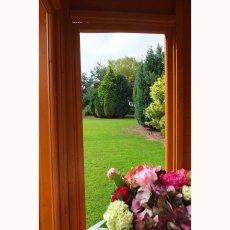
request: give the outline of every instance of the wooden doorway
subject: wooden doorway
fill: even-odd
[[[51,133],[40,139],[40,146],[44,147],[48,143],[54,147],[47,150],[47,156],[40,147],[40,229],[62,229],[66,230],[85,229],[84,177],[82,133],[81,88],[80,53],[80,32],[124,32],[157,33],[165,34],[166,42],[166,98],[166,124],[166,169],[191,168],[191,151],[190,144],[191,130],[190,125],[191,121],[190,112],[191,101],[190,82],[191,76],[190,65],[190,1],[167,1],[165,9],[162,3],[150,8],[146,0],[146,9],[141,9],[145,6],[144,2],[139,13],[137,5],[131,4],[135,9],[130,9],[128,3],[123,6],[123,12],[115,10],[118,2],[112,4],[110,10],[103,6],[103,0],[97,7],[103,7],[97,10],[87,9],[91,4],[80,0],[76,5],[72,2],[43,0],[46,12],[44,17],[48,18],[48,23],[39,25],[48,32],[44,40],[40,39],[40,46],[49,49],[48,56],[44,65],[39,67],[41,71],[48,66],[50,71],[45,73],[47,87],[44,91],[41,87],[40,96],[49,103],[45,108],[49,123],[40,123],[40,128]],[[44,189],[44,179],[48,180],[46,189]],[[45,105],[41,103],[40,110]],[[45,171],[49,172],[49,179]],[[40,121],[44,118],[40,115]],[[45,160],[41,156],[45,156]]]

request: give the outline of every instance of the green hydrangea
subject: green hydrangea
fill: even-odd
[[[183,186],[182,191],[183,196],[184,200],[189,201],[191,200],[191,187],[187,186]]]
[[[126,205],[123,201],[117,200],[109,204],[107,211],[104,213],[103,217],[105,221],[106,219],[106,224],[109,230],[113,230],[130,229],[132,226],[133,217],[133,213],[131,212],[130,211],[128,205]]]

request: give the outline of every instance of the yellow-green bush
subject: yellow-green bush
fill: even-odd
[[[146,109],[144,115],[150,120],[147,122],[145,122],[146,125],[151,126],[156,129],[159,129],[164,135],[165,125],[165,81],[164,77],[159,77],[155,82],[150,88],[150,96],[152,100],[151,104]]]

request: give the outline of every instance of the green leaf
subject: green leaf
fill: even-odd
[[[115,184],[117,187],[126,187],[126,185],[122,178],[121,177],[121,176],[116,173],[115,172],[113,176]]]

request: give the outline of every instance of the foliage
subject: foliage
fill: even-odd
[[[139,62],[133,57],[124,57],[126,58],[121,58],[114,60],[110,60],[108,61],[109,65],[113,68],[114,72],[116,75],[120,74],[125,76],[127,78],[128,82],[134,81],[135,77],[135,74],[138,68],[139,64]]]
[[[160,165],[164,165],[164,146],[162,143],[150,140],[143,136],[129,130],[131,130],[133,126],[137,125],[137,121],[133,118],[117,119],[108,119],[89,117],[83,118],[84,160],[85,185],[86,203],[86,213],[87,229],[102,219],[103,214],[106,210],[111,198],[108,194],[116,188],[113,183],[107,183],[107,180],[104,174],[106,170],[112,167],[119,168],[121,171],[126,172],[130,169],[130,164],[134,165],[147,163],[150,162],[154,162]]]
[[[88,78],[85,73],[82,73],[81,77],[82,83],[82,102],[83,110],[90,102],[91,98],[91,94],[92,94],[91,90],[93,87],[93,78],[90,77]]]
[[[93,70],[90,71],[90,75],[88,78],[85,73],[82,73],[82,95],[83,115],[92,115],[100,117],[121,117],[128,113],[134,114],[139,124],[144,125],[149,121],[144,112],[152,101],[149,95],[149,87],[155,82],[156,78],[164,73],[164,53],[161,46],[158,45],[154,53],[152,46],[148,49],[145,60],[139,63],[134,57],[127,57],[108,61],[109,65],[107,68],[98,63]],[[125,80],[117,76],[123,75],[127,80],[127,87]],[[109,73],[108,73],[107,69],[114,71]],[[113,74],[109,77],[107,75],[109,74]],[[107,76],[105,80],[103,78]],[[100,87],[100,93],[98,92]]]
[[[156,76],[164,75],[164,58],[165,58],[164,56],[163,47],[158,44],[158,45],[155,51],[155,72]]]
[[[122,117],[126,115],[129,111],[128,94],[128,82],[126,78],[122,75],[118,75],[116,78],[116,96],[115,113],[115,117]]]
[[[163,47],[158,44],[156,48],[155,53],[152,49],[152,47],[148,47],[150,48],[148,49],[145,61],[145,72],[150,72],[150,73],[154,72],[156,76],[159,76],[164,74],[164,56]]]
[[[104,115],[104,117],[112,118],[115,117],[122,117],[128,113],[129,109],[127,90],[128,88],[128,83],[125,77],[121,75],[115,76],[113,69],[109,65],[107,73],[103,79],[100,86],[99,85],[98,94],[98,100],[96,104],[95,105],[97,112],[96,111],[97,116],[102,117],[100,113]],[[98,108],[99,105],[102,108]]]
[[[104,99],[104,113],[105,117],[110,118],[116,117],[115,116],[115,105],[116,101],[115,101],[116,99],[114,95],[110,95],[108,94]]]
[[[165,124],[165,81],[164,77],[159,77],[155,83],[150,88],[150,96],[152,100],[151,104],[146,108],[145,113],[146,117],[150,120],[149,121],[144,123],[147,124],[145,125],[152,126],[153,128],[160,129],[163,134],[164,134]]]
[[[97,64],[94,68],[94,69],[90,71],[90,75],[93,80],[94,84],[94,87],[97,88],[98,88],[100,84],[103,79],[103,78],[106,74],[107,69],[106,67],[101,65],[101,63],[97,62]]]
[[[135,117],[139,124],[144,124],[145,118],[143,112],[146,106],[145,103],[145,99],[143,94],[143,90],[145,89],[142,84],[144,83],[142,79],[144,79],[144,68],[143,70],[144,65],[142,62],[137,72],[137,74],[135,80],[135,90],[133,95],[134,95],[135,113]]]
[[[85,106],[85,108],[83,110],[83,116],[87,116],[92,115],[92,113],[89,105]]]
[[[95,100],[98,92],[98,88],[100,84],[100,83],[104,76],[106,72],[106,67],[103,66],[99,63],[98,62],[94,69],[90,71],[90,75],[88,78],[85,73],[82,73],[82,101],[83,111],[83,115],[87,116],[88,115],[96,115],[95,112]]]
[[[159,123],[160,123],[160,129],[162,134],[165,135],[165,116],[166,115],[162,116]]]
[[[100,103],[102,106],[105,117],[114,117],[115,112],[116,96],[116,77],[112,68],[109,65],[107,72],[102,81],[98,89],[98,96]]]
[[[128,94],[128,99],[130,107],[130,113],[132,114],[134,113],[134,109],[133,96],[132,98],[134,84],[135,80],[135,76],[138,68],[140,64],[134,57],[124,57],[126,58],[122,58],[114,60],[110,60],[108,61],[109,65],[113,68],[115,75],[124,75],[128,82],[128,90],[127,88]]]
[[[103,103],[98,96],[98,94],[95,99],[95,115],[98,117],[104,117],[104,108]]]
[[[150,86],[155,82],[158,76],[163,75],[164,71],[164,53],[162,50],[162,46],[161,48],[158,43],[158,45],[155,52],[153,51],[152,47],[149,48],[145,59],[140,65],[137,71],[136,77],[135,80],[135,85],[133,95],[135,107],[135,117],[140,125],[145,125],[145,122],[148,122],[148,119],[145,114],[145,110],[150,104],[152,100],[151,99],[149,94],[150,90]]]
[[[98,92],[97,88],[93,87],[95,86],[93,85],[89,87],[88,87],[86,92],[83,96],[83,110],[88,111],[85,115],[84,111],[83,113],[85,116],[88,115],[95,115],[95,101],[97,94],[97,90]],[[86,108],[87,106],[87,110]]]
[[[145,73],[144,68],[144,63],[142,63],[139,68],[136,76],[135,83],[135,89],[136,91],[134,95],[135,99],[134,104],[135,102],[135,117],[137,120],[139,124],[144,125],[146,120],[145,113],[144,115],[144,110],[148,107],[151,102],[151,99],[149,95],[149,87],[151,86],[155,79],[154,73],[150,74],[149,73]]]
[[[132,96],[133,102],[135,103],[137,92],[137,88],[135,84],[134,84]]]

